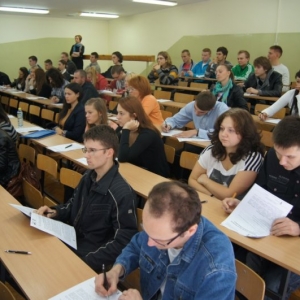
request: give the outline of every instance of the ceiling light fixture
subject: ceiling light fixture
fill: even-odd
[[[133,0],[133,2],[143,3],[152,4],[160,5],[171,6],[175,6],[178,4],[175,2],[166,1],[156,0]]]
[[[112,14],[96,13],[80,13],[80,16],[91,17],[107,18],[119,18],[119,16],[117,15]]]
[[[0,7],[0,11],[11,12],[16,12],[27,13],[44,14],[48,14],[49,12],[49,10],[39,9],[20,8],[8,7]]]

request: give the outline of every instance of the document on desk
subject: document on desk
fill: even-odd
[[[267,118],[265,121],[266,123],[277,124],[281,121],[281,119]]]
[[[9,120],[10,119],[14,118],[16,117],[12,115],[8,115]]]
[[[69,144],[64,144],[48,147],[46,148],[54,152],[66,152],[68,151],[80,149],[84,148],[84,145],[77,143],[67,143]]]
[[[103,297],[99,295],[95,292],[95,278],[93,277],[57,295],[47,300],[75,300],[73,299],[80,300],[96,300],[107,299],[107,297]],[[118,290],[114,295],[109,296],[109,300],[116,300],[120,297],[122,293]]]
[[[77,245],[75,229],[71,226],[59,221],[51,219],[41,215],[39,215],[36,213],[32,213],[31,215],[31,219],[30,224],[31,226],[55,236],[67,244],[75,249],[77,249]]]
[[[181,130],[171,130],[168,132],[161,132],[161,135],[164,136],[171,136],[184,132]]]
[[[11,204],[10,205],[23,213],[29,217],[31,217],[32,212],[35,210],[35,209],[21,205]]]
[[[98,90],[99,95],[100,94],[104,94],[111,95],[116,94],[112,91],[108,90]]]
[[[158,102],[162,103],[166,102],[170,102],[172,100],[162,99],[157,99]]]
[[[44,128],[37,126],[33,126],[31,127],[16,127],[15,130],[19,133],[27,133],[31,132],[44,130]]]
[[[210,139],[205,139],[193,137],[191,138],[178,138],[180,137],[177,138],[179,142],[210,142]]]
[[[85,157],[81,158],[75,160],[79,162],[82,164],[86,165],[87,167],[87,164],[88,166],[87,161]]]
[[[270,230],[273,223],[276,219],[286,217],[292,208],[293,206],[281,199],[275,196],[256,184],[255,183],[238,206],[234,210],[227,219],[226,219],[220,224],[244,236],[258,238],[270,235]]]

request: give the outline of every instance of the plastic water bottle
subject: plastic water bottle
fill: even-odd
[[[21,108],[19,107],[18,111],[17,112],[18,123],[18,127],[22,127],[23,125],[23,113]]]

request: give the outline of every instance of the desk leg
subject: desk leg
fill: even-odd
[[[289,280],[291,272],[292,271],[287,270],[283,270],[282,276],[279,288],[278,293],[275,292],[267,289],[265,293],[265,295],[274,300],[284,300],[286,296],[288,285]]]

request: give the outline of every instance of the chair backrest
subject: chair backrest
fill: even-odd
[[[195,96],[190,94],[179,93],[175,93],[174,98],[174,100],[175,102],[188,103],[192,101],[193,101]]]
[[[20,160],[23,161],[30,162],[34,165],[35,165],[36,159],[36,152],[34,148],[29,146],[25,144],[20,144],[19,147],[18,151]]]
[[[197,154],[190,152],[186,151],[182,151],[181,155],[180,156],[180,167],[187,169],[192,170],[199,158],[199,154]]]
[[[58,202],[53,201],[53,199],[48,198],[50,197],[44,196],[43,201],[44,201],[44,205],[50,207],[54,206],[58,204]]]
[[[10,111],[9,110],[9,97],[7,96],[3,96],[2,94],[1,99],[1,103],[6,112]]]
[[[118,102],[114,101],[110,101],[109,104],[109,110],[111,110],[111,111],[115,109],[118,104]]]
[[[40,112],[41,110],[40,106],[32,105],[30,105],[29,109],[29,113],[30,115],[34,115],[39,117],[40,116]]]
[[[23,183],[22,188],[23,186],[23,192],[25,199],[26,203],[31,207],[34,208],[38,208],[44,205],[44,202],[43,197],[40,191],[38,190],[25,179],[23,179]]]
[[[0,299],[5,300],[16,300],[16,299],[9,289],[4,283],[0,281]]]
[[[42,119],[47,120],[53,122],[54,120],[54,116],[55,112],[54,111],[49,109],[45,109],[43,108],[41,112],[41,117]]]
[[[164,149],[165,153],[168,163],[173,164],[175,156],[175,148],[169,145],[165,144],[164,145]]]
[[[172,112],[163,110],[160,110],[162,115],[162,117],[164,120],[169,117],[172,117]]]
[[[294,81],[292,83],[291,81],[290,88],[291,89],[295,89],[297,83]]]
[[[29,108],[29,104],[25,102],[20,101],[18,106],[22,109],[23,113],[28,113]]]
[[[153,92],[155,98],[158,99],[165,99],[170,100],[171,98],[171,92],[165,91],[155,90],[154,93]]]
[[[261,142],[268,148],[272,148],[274,144],[272,137],[272,132],[263,130],[261,132]]]
[[[68,186],[74,189],[78,186],[80,179],[81,181],[82,175],[80,173],[70,169],[65,168],[61,168],[60,171],[60,180],[61,184]]]
[[[193,121],[189,121],[191,122],[188,122],[185,126],[188,130],[195,129],[195,126]]]
[[[142,224],[142,216],[143,210],[141,208],[137,208],[136,210],[137,218],[138,231],[143,231]]]
[[[179,86],[187,87],[188,86],[188,82],[186,81],[179,81],[178,83],[178,87]]]
[[[281,109],[272,116],[272,118],[278,119],[282,119],[284,118],[286,113],[286,109],[284,108]],[[269,105],[261,104],[256,104],[255,107],[255,114],[257,115],[260,113],[257,111],[261,111],[269,107]]]
[[[48,156],[42,154],[38,154],[37,157],[37,168],[53,176],[53,177],[58,178],[57,173],[57,162],[52,158]]]
[[[18,105],[19,101],[15,99],[10,98],[9,101],[9,108],[13,108],[18,109],[19,106]],[[11,110],[10,111],[11,113]]]
[[[208,88],[208,84],[206,83],[201,83],[191,82],[190,87],[197,88],[209,89]]]
[[[265,283],[263,279],[256,273],[254,271],[244,264],[237,260],[235,260],[236,266],[237,277],[236,286],[236,290],[249,300],[262,300],[264,299],[265,289]]]

